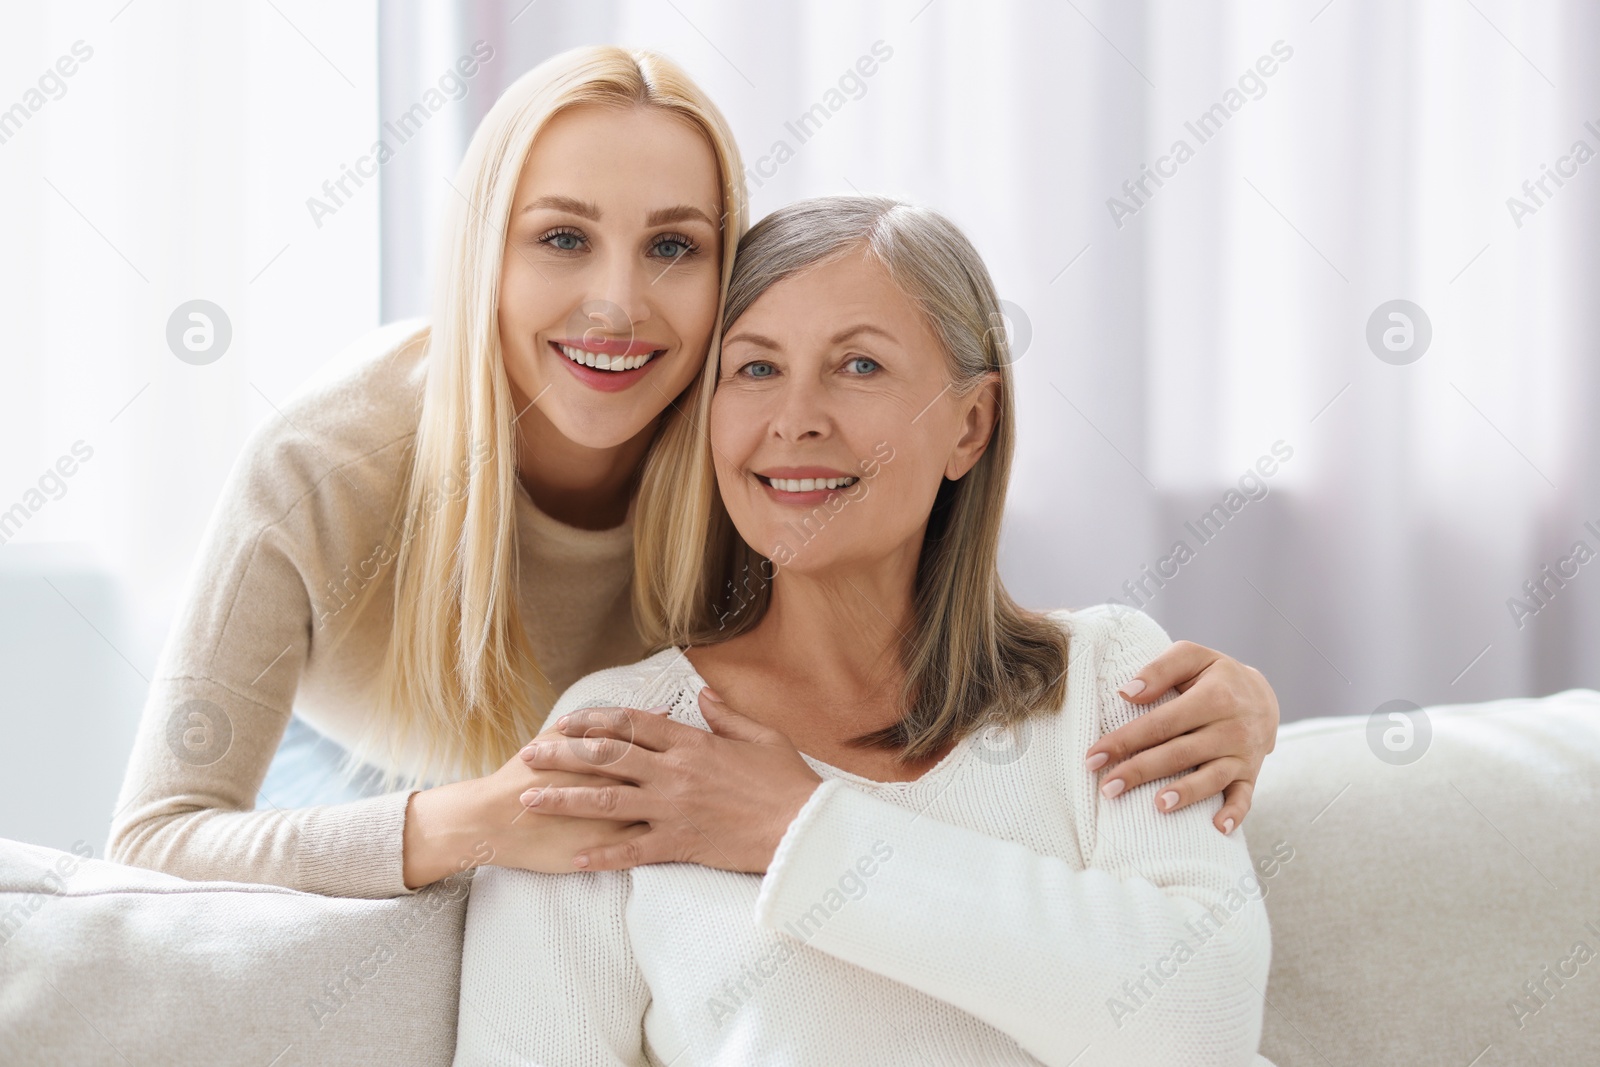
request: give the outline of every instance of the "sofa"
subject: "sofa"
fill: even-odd
[[[1370,714],[1305,720],[1283,726],[1243,826],[1270,918],[1273,941],[1261,1053],[1281,1067],[1600,1065],[1600,692],[1576,689],[1545,697],[1421,708],[1393,701]],[[0,839],[0,1062],[23,1064],[247,1065],[251,1066],[448,1064],[453,1052],[462,927],[472,872],[459,874],[410,897],[376,901],[326,898],[280,888],[234,882],[190,882],[69,852]]]

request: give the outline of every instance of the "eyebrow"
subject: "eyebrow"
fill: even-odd
[[[863,333],[875,334],[888,341],[893,342],[897,339],[887,331],[869,323],[862,323],[842,330],[830,339],[831,344],[841,344]]]
[[[547,195],[529,202],[519,214],[540,209],[554,210],[576,215],[594,221],[599,221],[601,217],[600,208],[592,202],[561,195]],[[718,225],[706,212],[699,208],[687,204],[653,210],[647,217],[646,226],[655,226],[695,219],[700,220],[715,229]]]
[[[724,338],[723,343],[724,347],[737,342],[750,343],[762,348],[780,350],[781,346],[775,341],[762,335],[744,331]]]
[[[864,333],[875,334],[891,342],[897,341],[892,334],[867,322],[844,328],[829,339],[830,346],[842,344]],[[747,331],[742,331],[724,339],[723,344],[728,345],[737,342],[751,343],[764,348],[780,351],[784,348],[780,343],[768,337]]]
[[[556,195],[548,195],[536,199],[527,204],[519,214],[539,209],[550,209],[577,215],[597,222],[601,215],[599,207],[591,202],[579,200],[571,197]]]
[[[646,226],[654,226],[690,220],[701,220],[714,229],[718,228],[718,224],[702,209],[689,205],[680,205],[672,207],[656,209],[647,216]]]

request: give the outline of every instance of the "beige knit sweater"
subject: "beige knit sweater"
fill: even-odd
[[[403,882],[403,832],[409,789],[344,804],[281,811],[259,791],[292,712],[346,747],[374,711],[363,692],[381,662],[391,618],[393,554],[401,538],[389,528],[418,422],[426,373],[426,321],[410,320],[378,329],[352,344],[252,433],[222,490],[152,681],[111,826],[108,854],[115,860],[190,878],[266,883],[335,896],[380,898],[412,893]],[[631,617],[632,510],[623,526],[599,532],[576,529],[541,513],[519,483],[517,495],[520,606],[531,644],[557,695],[588,672],[638,660],[644,651]],[[361,616],[339,617],[368,581],[385,582]],[[354,617],[356,625],[330,655],[329,638]]]

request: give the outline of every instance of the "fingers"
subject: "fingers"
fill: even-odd
[[[1173,812],[1221,793],[1223,797],[1223,804],[1213,818],[1213,823],[1220,833],[1229,834],[1242,823],[1251,806],[1253,782],[1236,777],[1244,768],[1243,761],[1233,758],[1213,759],[1177,781],[1162,788],[1154,801],[1159,811]],[[1118,774],[1102,784],[1102,793],[1110,786],[1115,796],[1135,787],[1132,783],[1123,788],[1114,787],[1110,783],[1121,780],[1122,774],[1120,768]]]
[[[1099,739],[1086,753],[1086,759],[1092,763],[1096,755],[1104,753],[1108,758],[1088,767],[1092,771],[1104,767],[1114,767],[1144,751],[1194,730],[1209,720],[1203,716],[1204,706],[1186,694],[1148,711]],[[1172,768],[1168,773],[1178,773],[1192,764]]]
[[[520,800],[528,809],[537,813],[628,822],[648,821],[652,814],[648,797],[636,787],[619,783],[615,785],[595,786],[551,786],[530,788],[521,795]]]
[[[1143,704],[1157,699],[1170,688],[1176,688],[1181,692],[1187,690],[1197,676],[1219,657],[1216,651],[1192,642],[1180,640],[1176,642],[1141,669],[1139,673],[1119,688],[1119,692],[1132,703]]]
[[[1253,796],[1253,783],[1242,780],[1236,780],[1227,786],[1223,792],[1224,802],[1222,808],[1216,813],[1213,822],[1222,833],[1231,834],[1243,821],[1250,809]]]
[[[1244,761],[1232,756],[1198,760],[1192,759],[1193,743],[1186,736],[1142,755],[1138,760],[1115,766],[1103,775],[1099,788],[1104,797],[1115,797],[1146,783],[1176,776],[1186,771],[1191,772],[1171,784],[1163,785],[1155,801],[1162,811],[1177,810],[1194,802],[1215,796],[1248,771]],[[1177,802],[1168,804],[1174,791],[1177,795]]]
[[[1237,761],[1223,760],[1212,760],[1175,782],[1163,785],[1157,794],[1155,802],[1158,810],[1165,812],[1177,811],[1198,801],[1205,800],[1222,792],[1235,778]],[[1220,829],[1223,816],[1219,814],[1214,821]]]
[[[651,863],[670,861],[670,856],[665,850],[665,835],[655,831],[651,831],[618,844],[588,849],[580,852],[574,857],[573,864],[576,869],[589,870],[621,870]]]
[[[655,752],[622,739],[603,736],[553,736],[546,739],[534,739],[518,753],[525,763],[532,769],[582,772],[630,779],[635,782],[649,780],[649,760],[656,757]]]
[[[665,751],[674,741],[682,739],[684,729],[699,732],[696,728],[669,720],[664,713],[668,705],[660,705],[656,708],[642,709],[615,707],[599,707],[579,709],[561,716],[553,726],[555,732],[570,738],[610,737],[654,751]]]
[[[698,702],[703,715],[712,731],[721,737],[744,741],[762,743],[772,743],[782,736],[779,732],[739,713],[708,686],[700,690]]]

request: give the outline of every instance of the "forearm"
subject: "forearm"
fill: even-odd
[[[192,796],[160,795],[132,803],[115,823],[108,854],[115,861],[156,870],[190,880],[223,880],[276,885],[331,896],[378,899],[404,894],[408,889],[401,883],[400,844],[405,812],[405,794],[398,792],[344,804],[300,809],[248,811],[194,807]]]
[[[931,818],[832,781],[795,822],[763,884],[755,919],[766,930],[804,938],[806,945],[951,1003],[1007,1033],[1045,1064],[1068,1063],[1087,1042],[1133,1057],[1127,1062],[1169,1062],[1176,1049],[1210,1049],[1221,1056],[1252,1051],[1259,1036],[1259,1002],[1251,986],[1264,987],[1269,949],[1264,907],[1229,890],[1236,871],[1249,872],[1249,861],[1241,840],[1210,834],[1209,853],[1188,857],[1156,875],[1164,887],[1127,870],[1079,869],[1066,860]],[[1158,986],[1151,972],[1172,976],[1174,946],[1182,941],[1194,950],[1182,960],[1183,979]],[[1207,816],[1198,808],[1170,817],[1196,824]],[[1211,905],[1222,923],[1205,918]]]
[[[248,700],[216,680],[187,676],[158,678],[152,683],[110,827],[109,858],[191,880],[224,880],[277,885],[331,896],[378,899],[407,893],[401,871],[401,846],[407,795],[396,792],[342,804],[280,809],[258,791],[283,732],[284,715],[271,705]]]

